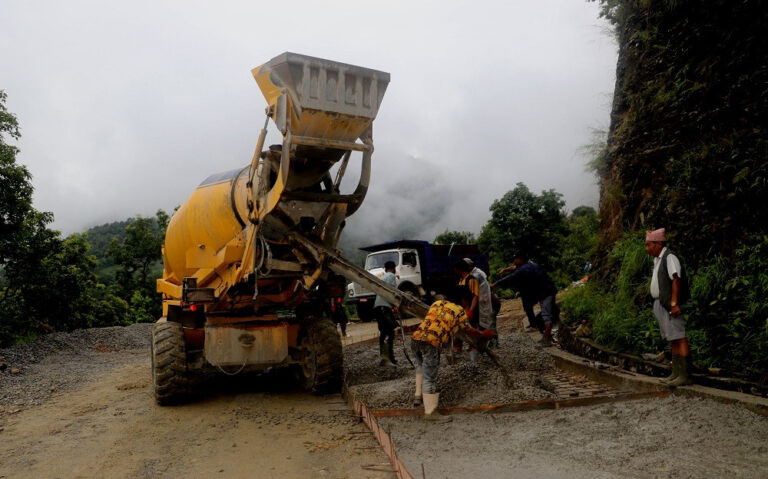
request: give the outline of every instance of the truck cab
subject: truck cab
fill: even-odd
[[[419,297],[423,296],[421,269],[418,253],[415,249],[389,249],[368,254],[365,261],[364,269],[380,279],[385,273],[384,266],[386,262],[391,261],[395,263],[396,286],[401,290],[412,293]],[[352,282],[347,285],[348,298],[347,303],[356,305],[358,316],[362,321],[371,321],[372,310],[376,295],[359,284]]]
[[[421,240],[397,240],[381,244],[364,247],[360,249],[368,252],[363,269],[380,278],[384,273],[384,264],[388,261],[393,261],[396,265],[396,284],[399,290],[408,292],[429,302],[432,296],[438,292],[446,292],[458,280],[453,269],[454,261],[464,257],[470,257],[476,265],[487,272],[488,268],[487,256],[479,253],[476,245],[437,245]],[[354,282],[347,285],[347,304],[355,305],[361,322],[373,320],[372,313],[376,295],[359,284]]]

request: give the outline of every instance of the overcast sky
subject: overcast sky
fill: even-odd
[[[139,214],[152,215],[159,207],[171,211],[209,174],[248,164],[264,117],[265,102],[249,70],[286,50],[387,71],[392,78],[374,126],[374,167],[369,197],[350,223],[350,228],[375,228],[383,222],[419,225],[413,233],[427,239],[448,228],[478,232],[489,216],[489,205],[520,181],[536,192],[551,188],[563,193],[570,209],[582,204],[596,206],[599,191],[579,149],[591,141],[593,129],[607,128],[615,75],[616,46],[595,4],[580,0],[509,0],[497,2],[411,1],[204,2],[188,1],[0,1],[0,88],[8,92],[7,108],[18,116],[22,131],[19,160],[33,173],[36,208],[55,213],[54,226],[66,233]]]

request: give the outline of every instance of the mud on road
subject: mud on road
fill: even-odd
[[[391,478],[393,474],[362,469],[369,464],[388,470],[387,460],[365,427],[357,421],[339,395],[318,397],[293,390],[293,383],[284,376],[217,378],[207,385],[208,393],[180,407],[157,407],[151,394],[149,355],[149,325],[135,325],[128,328],[107,328],[46,337],[40,342],[0,351],[0,359],[9,365],[0,375],[0,478],[82,478],[105,477],[149,478],[162,477],[290,478],[317,477],[340,478]]]
[[[377,422],[391,435],[400,458],[412,474],[421,478],[422,465],[426,478],[585,478],[718,478],[723,477],[768,478],[768,419],[734,405],[726,405],[705,399],[671,396],[665,399],[645,399],[582,407],[507,413],[454,414],[448,424],[427,424],[419,417],[380,417]],[[499,354],[513,374],[513,388],[505,388],[488,360],[475,367],[464,360],[452,366],[441,360],[439,383],[442,407],[505,403],[517,400],[551,397],[551,390],[541,376],[551,375],[551,358],[535,345],[532,335],[523,332],[525,317],[518,301],[506,301],[503,306],[504,317],[500,322],[501,344]],[[369,383],[371,362],[376,360],[377,347],[359,347],[348,348],[345,357],[350,390],[373,408],[407,408],[413,392],[413,373],[400,353],[398,368],[389,368],[381,383]]]
[[[583,407],[496,414],[453,415],[450,423],[443,425],[426,424],[419,418],[380,418],[378,423],[390,433],[397,447],[398,455],[412,473],[420,472],[423,463],[427,478],[460,477],[486,478],[513,477],[521,479],[560,478],[588,479],[599,478],[768,478],[768,419],[737,406],[721,404],[710,400],[671,396],[665,399],[642,400]]]
[[[441,406],[469,406],[508,403],[554,397],[551,389],[542,378],[543,373],[555,370],[553,358],[544,351],[534,347],[530,340],[521,333],[508,333],[503,335],[499,347],[494,350],[508,371],[511,384],[505,383],[504,377],[487,356],[480,356],[476,364],[471,363],[466,350],[456,356],[453,364],[449,363],[450,355],[442,351],[437,384]],[[348,347],[345,351],[345,379],[351,393],[371,408],[410,408],[414,393],[414,373],[403,352],[402,340],[395,343],[397,366],[379,366],[378,344],[356,345]],[[410,355],[410,339],[406,339],[406,350]]]

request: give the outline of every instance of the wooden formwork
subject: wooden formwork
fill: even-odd
[[[665,397],[669,394],[668,390],[633,392],[621,392],[608,386],[600,388],[596,383],[587,380],[585,385],[579,393],[585,392],[593,394],[586,394],[581,397],[554,398],[510,403],[460,407],[448,407],[440,408],[436,411],[442,414],[501,413],[539,410],[554,410],[562,408],[585,406],[613,402]],[[423,415],[423,410],[419,408],[397,409],[371,409],[361,401],[357,399],[345,385],[343,393],[353,410],[355,415],[367,426],[389,459],[394,473],[398,479],[411,479],[415,478],[398,456],[395,444],[392,438],[379,424],[377,418],[384,417],[410,417]],[[567,385],[563,391],[571,391]]]
[[[396,451],[394,442],[389,434],[382,428],[379,425],[375,415],[360,401],[352,397],[349,393],[345,386],[345,395],[351,403],[354,413],[369,429],[389,459],[395,474],[398,479],[414,479],[414,476],[410,474],[406,467],[398,457]]]

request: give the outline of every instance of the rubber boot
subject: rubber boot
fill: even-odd
[[[441,415],[440,413],[436,412],[439,400],[439,393],[429,394],[424,392],[423,396],[424,408],[425,412],[424,416],[424,420],[434,422],[448,422],[452,420],[450,417]]]
[[[394,356],[394,345],[392,344],[388,344],[388,359],[392,365],[397,365],[397,362]]]
[[[414,398],[413,407],[421,407],[423,404],[422,392],[423,378],[423,373],[416,373],[416,388]]]
[[[672,387],[684,386],[685,385],[692,384],[692,382],[688,376],[689,356],[678,356],[678,376],[674,379],[668,382],[667,384]]]
[[[391,349],[392,349],[391,345],[385,343],[385,344],[381,346],[380,357],[380,361],[379,365],[383,367],[395,367],[395,365],[390,359],[392,355]]]
[[[543,347],[547,347],[552,346],[551,332],[552,324],[550,323],[545,325],[545,328],[542,339],[538,343]]]
[[[678,377],[679,373],[679,360],[680,356],[676,354],[672,354],[672,370],[671,374],[667,377],[662,379],[662,382],[667,383],[673,381]]]
[[[387,351],[387,346],[389,346],[385,343],[380,343],[379,347],[380,351],[380,357],[379,366],[386,366],[390,364]]]

